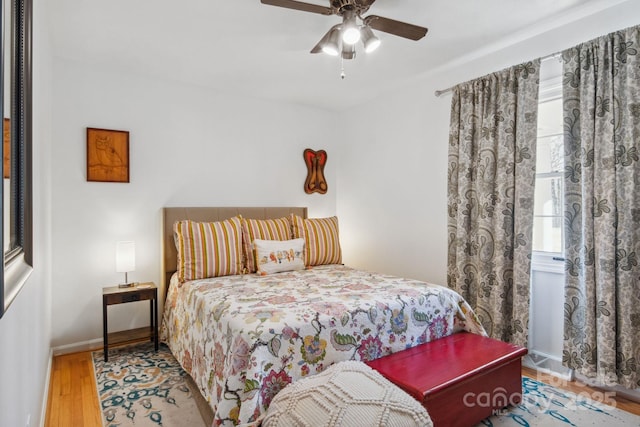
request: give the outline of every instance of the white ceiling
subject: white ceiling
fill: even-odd
[[[403,81],[478,51],[501,48],[573,19],[578,16],[618,4],[624,0],[377,0],[368,13],[428,27],[427,36],[418,42],[376,32],[383,43],[378,50],[367,56],[359,45],[357,59],[345,62],[346,80],[340,80],[340,58],[308,53],[330,27],[340,21],[340,17],[320,15],[264,5],[258,0],[54,0],[47,3],[55,56],[89,63],[105,69],[169,79],[247,95],[338,110],[361,103],[387,90],[399,81]],[[328,5],[329,0],[308,0],[309,3]]]

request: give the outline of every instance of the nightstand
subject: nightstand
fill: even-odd
[[[149,338],[154,341],[156,352],[158,349],[159,342],[158,325],[158,309],[157,288],[155,284],[151,282],[147,282],[124,288],[117,286],[103,288],[103,326],[104,360],[108,362],[108,349],[109,345],[113,345],[134,342]],[[150,326],[111,333],[108,333],[108,312],[107,307],[110,305],[141,301],[149,300],[150,304]]]

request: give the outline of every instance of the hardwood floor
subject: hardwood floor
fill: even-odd
[[[91,351],[57,356],[53,358],[45,426],[52,427],[102,427],[101,416],[91,356]]]
[[[102,427],[101,416],[90,351],[53,357],[51,376],[45,427]],[[600,391],[576,382],[565,382],[528,368],[523,368],[523,375],[555,386],[577,394],[601,393]],[[614,398],[617,408],[640,415],[640,404],[618,396]]]

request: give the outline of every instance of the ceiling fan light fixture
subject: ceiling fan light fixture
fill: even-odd
[[[363,26],[361,30],[363,44],[365,49],[365,53],[370,53],[376,50],[380,46],[381,42],[379,38],[374,34],[371,28],[367,26]]]
[[[361,37],[360,29],[358,27],[355,14],[351,12],[352,13],[345,14],[343,19],[342,40],[345,44],[353,45],[359,41]]]
[[[329,37],[325,36],[326,40],[322,44],[322,51],[327,54],[333,56],[337,56],[340,51],[340,32],[339,28],[334,27],[329,31],[328,36]]]
[[[407,39],[416,41],[421,39],[429,32],[427,28],[376,15],[365,15],[376,0],[329,0],[329,6],[324,6],[302,0],[260,0],[263,4],[329,16],[334,15],[341,17],[340,22],[333,26],[311,50],[311,55],[323,52],[333,56],[339,56],[343,59],[353,59],[356,55],[356,49],[355,44],[362,40],[365,52],[369,53],[374,51],[381,45],[381,40],[374,34],[373,30],[379,31]],[[342,75],[344,79],[344,71]]]

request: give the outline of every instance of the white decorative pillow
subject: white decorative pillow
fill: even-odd
[[[281,241],[275,240],[267,240],[255,239],[253,242],[255,253],[257,272],[262,275],[270,274],[280,272],[297,270],[301,270],[305,268],[303,257],[304,251],[304,239],[299,238],[297,239]]]
[[[245,260],[245,265],[249,273],[254,273],[257,271],[253,248],[251,243],[256,239],[267,240],[276,240],[283,241],[292,239],[290,220],[286,217],[276,219],[265,219],[261,220],[255,219],[242,218],[243,245]]]

